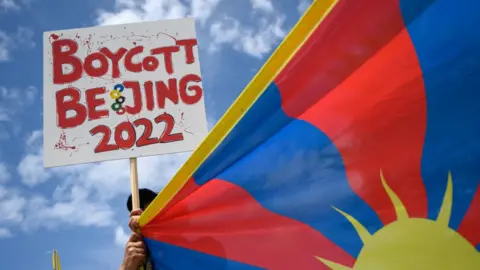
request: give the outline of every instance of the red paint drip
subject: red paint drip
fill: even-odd
[[[76,148],[75,146],[71,146],[67,145],[66,138],[65,130],[64,132],[63,130],[58,141],[55,145],[54,149],[67,150],[75,150]]]

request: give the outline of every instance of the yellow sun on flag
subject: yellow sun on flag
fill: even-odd
[[[385,180],[382,173],[379,174],[384,188],[395,208],[397,220],[383,227],[372,235],[367,230],[360,222],[350,215],[334,207],[340,213],[350,222],[357,232],[363,243],[363,247],[356,260],[354,267],[352,268],[318,257],[320,261],[334,270],[356,269],[361,270],[404,270],[409,269],[441,270],[445,269],[458,270],[480,270],[480,253],[463,237],[457,232],[449,227],[453,200],[453,187],[451,174],[448,175],[448,181],[441,208],[436,221],[422,218],[410,218],[406,209],[400,199],[388,185]]]

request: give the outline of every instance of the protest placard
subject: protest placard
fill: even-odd
[[[56,31],[44,33],[44,166],[50,167],[180,152],[193,150],[203,139],[207,133],[206,117],[195,30],[193,18],[163,21]]]

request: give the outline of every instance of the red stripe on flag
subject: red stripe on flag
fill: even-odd
[[[172,207],[184,199],[201,186],[197,185],[193,178],[189,178],[187,182],[184,185],[168,203],[162,210],[159,215],[161,215],[162,216],[164,212],[166,212]]]
[[[299,117],[316,126],[332,140],[342,155],[351,188],[374,209],[385,224],[396,220],[396,214],[391,202],[381,183],[380,173],[382,169],[389,185],[399,196],[412,217],[427,217],[426,193],[420,171],[422,152],[426,129],[426,100],[422,74],[414,47],[406,30],[402,32],[358,69],[351,74],[343,83],[313,105]],[[316,76],[313,70],[303,69],[304,77],[312,78]],[[315,89],[316,80],[310,78],[310,87]],[[290,90],[285,84],[279,87],[284,91]]]
[[[258,203],[250,194],[240,187],[224,180],[214,179],[203,185],[193,193],[173,206],[161,216],[156,217],[142,229],[145,237],[166,243],[245,263],[263,268],[284,270],[299,269],[329,269],[314,257],[317,256],[350,266],[354,265],[354,258],[345,252],[316,230],[298,221],[270,212]]]
[[[480,244],[480,235],[479,231],[480,227],[480,186],[478,186],[475,194],[468,210],[463,220],[458,229],[458,232],[466,238],[472,245],[476,246]]]
[[[353,1],[341,0],[312,34],[307,41],[275,79],[275,81],[281,92],[284,110],[290,117],[296,117],[301,114],[311,105],[326,95],[340,84],[353,72],[361,66],[405,28],[400,9],[399,0],[370,0],[367,5],[364,1]]]

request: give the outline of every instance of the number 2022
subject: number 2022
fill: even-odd
[[[174,118],[169,114],[165,113],[156,117],[154,120],[156,124],[164,122],[165,124],[165,128],[159,137],[152,137],[153,125],[149,119],[143,118],[138,119],[132,122],[126,121],[119,124],[115,127],[114,136],[114,144],[109,143],[112,133],[111,129],[105,125],[100,125],[95,127],[90,130],[90,134],[94,136],[100,133],[104,136],[103,137],[95,148],[93,152],[98,153],[112,151],[120,149],[126,150],[134,146],[139,147],[160,143],[168,143],[178,141],[182,141],[184,138],[182,133],[177,133],[171,134],[174,126]],[[137,139],[135,127],[144,126],[144,133]],[[128,135],[126,139],[122,136],[125,131]]]

